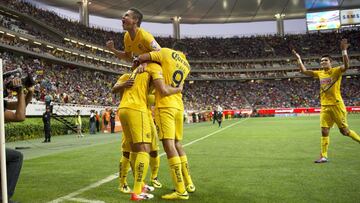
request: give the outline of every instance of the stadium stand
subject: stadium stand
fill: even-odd
[[[341,64],[341,58],[339,46],[333,44],[343,38],[348,38],[351,44],[349,51],[351,60],[351,66],[343,80],[343,95],[346,105],[359,105],[360,86],[359,79],[360,54],[359,27],[337,31],[280,36],[261,36],[218,38],[207,37],[197,38],[186,38],[181,41],[191,45],[189,55],[192,71],[184,93],[186,109],[191,110],[211,109],[214,104],[220,104],[226,109],[236,109],[248,107],[262,108],[267,107],[303,107],[320,106],[317,98],[318,81],[307,79],[300,75],[295,60],[291,55],[290,48],[295,48],[304,58],[305,65],[312,70],[319,67],[318,57],[322,54],[334,54],[334,65]],[[1,56],[5,61],[5,69],[10,70],[19,66],[25,69],[31,69],[38,74],[36,100],[43,101],[45,95],[51,94],[56,102],[67,102],[80,104],[103,105],[116,105],[109,90],[119,74],[126,72],[129,64],[120,61],[103,47],[108,39],[115,39],[116,47],[122,48],[122,42],[123,34],[96,28],[88,28],[78,23],[63,18],[54,13],[39,9],[26,2],[11,0],[5,0],[0,3],[0,38]],[[159,44],[164,47],[169,47],[173,42],[173,38],[157,37]]]

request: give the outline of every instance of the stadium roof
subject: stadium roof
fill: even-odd
[[[111,18],[115,18],[120,19],[123,13],[130,7],[135,7],[141,10],[144,14],[144,21],[149,22],[171,23],[170,17],[181,16],[181,23],[197,24],[204,23],[222,23],[245,22],[252,22],[259,21],[274,20],[274,15],[278,13],[285,14],[285,19],[304,18],[307,11],[358,8],[360,7],[360,0],[89,0],[91,3],[89,10],[90,14]],[[32,0],[44,3],[51,6],[60,7],[68,10],[77,11],[79,10],[77,2],[81,0],[54,0],[50,1],[46,0]]]

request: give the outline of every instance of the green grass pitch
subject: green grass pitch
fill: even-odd
[[[310,117],[274,118],[255,118],[235,120],[227,120],[223,122],[223,128],[219,128],[210,122],[185,125],[185,137],[183,141],[189,160],[192,176],[197,189],[186,202],[215,202],[321,202],[360,202],[360,145],[347,137],[342,136],[336,128],[331,129],[330,137],[329,158],[330,162],[325,164],[314,164],[313,161],[319,157],[320,139],[319,116]],[[13,199],[25,203],[36,203],[49,202],[65,196],[63,202],[105,202],[110,203],[129,202],[129,195],[122,194],[117,191],[118,180],[110,177],[110,181],[104,183],[97,186],[92,185],[118,172],[118,162],[120,154],[120,134],[99,134],[94,136],[90,134],[84,138],[78,138],[74,135],[54,137],[51,144],[42,144],[40,139],[7,144],[8,147],[23,146],[28,146],[32,148],[23,150],[25,160],[16,191]],[[173,187],[169,174],[166,156],[162,155],[159,177],[165,187],[154,192],[155,198],[147,202],[168,202],[161,199],[161,195],[170,192]],[[348,117],[350,128],[360,133],[360,114],[353,114]],[[132,178],[129,173],[128,181],[132,186]],[[90,184],[94,188],[87,188]]]

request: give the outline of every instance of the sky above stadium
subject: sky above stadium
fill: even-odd
[[[180,37],[201,37],[205,36],[218,37],[224,37],[241,36],[275,34],[276,32],[276,21],[268,21],[264,22],[242,23],[218,24],[180,24]],[[89,20],[91,26],[100,27],[117,31],[122,31],[122,28],[120,19],[112,19],[95,16],[90,14]],[[149,23],[143,22],[141,26],[156,36],[172,36],[173,32],[173,27],[171,23],[166,24],[162,23]],[[74,20],[79,20],[79,14],[75,12],[70,11],[55,7],[50,6],[31,0],[26,0],[43,9],[53,11],[62,17]],[[294,20],[285,20],[284,23],[285,33],[306,33],[306,23],[305,19],[296,19]]]

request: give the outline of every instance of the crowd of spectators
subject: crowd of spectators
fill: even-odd
[[[279,35],[221,38],[209,37],[181,39],[186,44],[190,44],[188,53],[193,70],[206,70],[198,72],[194,71],[190,74],[189,79],[199,78],[205,80],[189,82],[185,86],[184,97],[186,110],[208,110],[219,103],[225,109],[276,107],[310,107],[319,106],[318,92],[319,86],[318,81],[307,78],[268,80],[260,80],[262,78],[278,78],[298,75],[296,64],[291,55],[291,49],[296,49],[304,58],[305,66],[319,66],[319,61],[313,57],[323,54],[340,54],[339,41],[343,38],[348,38],[350,42],[349,54],[357,54],[351,60],[360,62],[360,32],[358,27],[346,30],[281,36]],[[5,69],[9,70],[19,67],[33,71],[37,75],[35,99],[43,101],[46,95],[51,95],[55,102],[98,105],[115,105],[116,100],[110,93],[111,86],[116,81],[117,75],[68,65],[60,64],[42,58],[36,59],[2,51],[1,58],[5,59]],[[122,49],[123,33],[119,33],[96,28],[89,28],[79,23],[65,19],[52,12],[39,9],[27,2],[12,0],[4,0],[0,3],[5,5],[9,8],[33,17],[62,32],[67,36],[83,40],[103,47],[108,39],[114,39],[116,48]],[[110,69],[118,71],[125,71],[125,67],[118,67],[107,63],[34,44],[29,41],[22,41],[15,37],[8,37],[3,34],[0,39],[1,43],[37,53],[91,66],[101,69]],[[15,31],[21,31],[46,41],[77,50],[113,60],[113,55],[102,51],[63,40],[59,42],[54,41],[45,33],[16,19],[0,15],[0,26]],[[360,105],[360,81],[359,77],[348,78],[344,77],[342,91],[346,105]],[[174,40],[170,37],[155,37],[162,47],[170,47]],[[206,79],[216,80],[258,78],[259,80],[250,80],[246,82],[232,81],[206,81]],[[335,58],[335,64],[341,62],[341,56]],[[293,68],[293,70],[280,70],[283,68]],[[356,65],[353,70],[358,71]]]
[[[209,71],[220,70],[228,71],[241,70],[267,69],[287,69],[289,68],[298,69],[297,61],[292,57],[288,57],[290,58],[278,59],[279,58],[261,60],[233,61],[209,62],[211,61],[203,62],[195,62],[191,63],[192,70],[205,70]],[[320,58],[304,58],[303,61],[304,65],[308,67],[320,67]],[[360,60],[360,54],[350,56],[351,61],[351,65],[358,65]],[[332,64],[337,65],[342,63],[342,56],[341,55],[337,56],[333,56]]]
[[[72,21],[61,17],[54,12],[51,12],[37,8],[32,4],[28,2],[13,0],[3,0],[3,3],[7,5],[10,8],[25,14],[35,17],[35,18],[44,22],[48,25],[58,29],[68,36],[71,36],[79,39],[83,39],[89,42],[96,44],[104,45],[108,39],[123,39],[123,33],[119,33],[111,31],[107,31],[103,29],[87,27],[76,21]],[[122,41],[115,41],[117,47],[122,47]]]
[[[184,101],[188,110],[211,110],[213,106],[220,105],[225,109],[256,108],[279,108],[302,107],[320,107],[319,92],[319,81],[311,78],[294,78],[296,79],[272,80],[262,80],[241,82],[235,81],[194,81],[193,83],[185,85],[184,97]],[[347,106],[353,106],[360,105],[360,77],[350,78],[344,77],[342,81],[342,94],[344,101]]]
[[[233,60],[266,58],[287,57],[291,56],[291,49],[296,49],[303,57],[325,54],[340,54],[339,41],[343,38],[348,38],[351,45],[349,49],[349,53],[360,53],[360,34],[358,26],[357,28],[339,31],[309,33],[307,34],[287,35],[283,37],[278,35],[260,36],[222,38],[211,37],[189,38],[181,39],[184,43],[189,44],[189,58],[192,60],[208,59],[213,60]],[[123,33],[119,33],[97,28],[89,28],[77,22],[62,18],[53,12],[46,11],[38,8],[27,2],[23,2],[14,0],[4,0],[3,2],[9,7],[22,13],[32,16],[61,31],[68,36],[84,40],[102,46],[110,39],[115,39],[115,46],[122,50],[122,46]],[[172,37],[155,37],[162,47],[170,47],[173,41]]]
[[[59,49],[52,47],[50,48],[44,44],[40,45],[34,43],[30,41],[24,41],[16,37],[8,36],[4,34],[0,34],[0,43],[16,47],[39,54],[46,56],[57,57],[55,58],[63,59],[69,62],[79,63],[83,65],[105,70],[111,70],[117,72],[122,72],[127,70],[127,67],[122,65],[118,65],[117,60],[110,63],[106,62],[105,60],[101,61],[98,59],[95,60],[96,56],[94,55],[85,55],[85,53],[77,52],[75,56],[71,50],[67,50],[61,49],[61,52]],[[114,62],[115,64],[111,63]]]
[[[254,108],[285,107],[315,107],[320,105],[318,97],[319,89],[319,81],[309,78],[297,78],[293,79],[273,80],[250,80],[245,82],[233,81],[197,81],[187,82],[184,89],[184,102],[186,110],[209,110],[215,105],[219,104],[225,109]],[[114,74],[100,72],[92,70],[82,69],[78,67],[57,64],[46,60],[22,56],[7,52],[2,51],[0,56],[4,61],[4,71],[12,70],[17,68],[21,68],[25,71],[32,72],[36,77],[35,93],[34,98],[40,101],[44,101],[46,95],[51,95],[54,102],[79,104],[88,105],[95,105],[116,106],[118,101],[110,92],[110,90],[118,76]],[[350,78],[344,77],[342,84],[342,91],[344,100],[346,105],[360,105],[360,77],[354,77]]]
[[[39,101],[45,101],[45,96],[50,95],[53,99],[54,102],[88,105],[98,105],[109,106],[116,105],[115,101],[110,92],[112,86],[117,77],[116,75],[90,70],[83,69],[76,67],[62,65],[43,60],[16,55],[8,52],[0,52],[0,56],[3,60],[4,67],[4,71],[12,70],[18,68],[22,68],[26,72],[30,72],[36,77],[36,81],[34,98]]]

